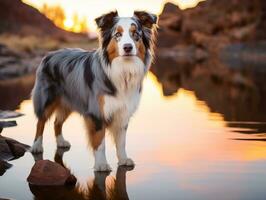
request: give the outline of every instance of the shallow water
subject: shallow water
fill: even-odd
[[[81,117],[77,114],[72,114],[65,124],[63,130],[65,138],[70,141],[72,145],[70,150],[64,153],[63,159],[64,163],[78,179],[77,188],[30,188],[26,181],[34,162],[34,158],[30,153],[26,153],[23,157],[9,162],[14,165],[0,179],[0,197],[5,198],[26,200],[39,199],[102,199],[106,197],[110,199],[151,199],[156,200],[167,199],[192,199],[203,200],[214,199],[218,200],[231,199],[250,199],[254,200],[265,199],[266,195],[266,144],[263,140],[266,131],[266,122],[252,117],[242,121],[237,118],[232,118],[228,121],[227,113],[215,112],[212,107],[207,106],[208,102],[199,100],[198,96],[192,91],[180,88],[177,92],[167,97],[163,96],[162,87],[157,81],[155,76],[150,73],[144,82],[143,95],[140,105],[129,126],[127,141],[127,148],[129,156],[134,159],[136,165],[134,169],[117,168],[117,160],[115,154],[115,150],[110,138],[107,138],[107,158],[113,170],[110,174],[100,173],[93,174],[93,157],[87,146],[84,127]],[[18,127],[5,129],[2,134],[30,145],[34,137],[36,119],[33,113],[31,100],[23,100],[20,104],[18,110],[26,115],[17,119]],[[43,158],[53,160],[56,152],[55,139],[53,135],[53,119],[46,124],[44,135],[44,151]]]

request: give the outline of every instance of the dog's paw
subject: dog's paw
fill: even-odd
[[[62,148],[70,148],[71,146],[71,145],[68,141],[64,140],[63,141],[57,142],[57,147]]]
[[[43,146],[37,143],[38,144],[34,143],[30,149],[29,151],[33,154],[38,154],[43,152]]]
[[[95,164],[94,169],[94,171],[99,172],[108,172],[112,171],[112,170],[108,163],[101,163],[99,164]]]
[[[62,148],[70,148],[71,144],[61,136],[58,136],[56,140],[57,142],[57,147]]]
[[[129,158],[125,158],[127,159],[123,159],[119,160],[118,165],[121,166],[135,166],[135,164],[133,160]]]

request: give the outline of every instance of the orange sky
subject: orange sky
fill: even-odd
[[[117,9],[121,16],[131,16],[134,10],[146,10],[152,12],[159,15],[161,11],[166,0],[133,0],[135,1],[129,0],[97,0],[93,1],[83,0],[29,0],[22,0],[26,3],[35,7],[39,10],[45,4],[52,6],[57,5],[61,6],[65,12],[66,16],[65,24],[65,28],[68,28],[72,26],[78,26],[73,23],[72,17],[75,13],[81,18],[87,18],[87,23],[90,30],[94,31],[96,30],[96,26],[93,20],[98,16],[108,11]],[[170,0],[172,2],[179,5],[183,9],[190,7],[194,7],[200,0]]]

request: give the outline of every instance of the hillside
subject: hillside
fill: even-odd
[[[69,34],[69,33],[55,26],[54,23],[36,9],[24,3],[20,0],[0,0],[0,33],[14,33],[22,35],[43,35],[58,36],[63,34]]]
[[[208,0],[199,3],[197,7],[184,10],[180,10],[178,6],[171,3],[166,3],[159,20],[160,31],[159,38],[159,46],[164,47],[170,47],[177,43],[182,45],[193,44],[202,47],[208,51],[215,51],[217,48],[222,47],[227,44],[238,42],[256,41],[259,39],[265,39],[265,2],[258,0],[251,1],[249,0],[236,0],[232,1],[222,0]]]

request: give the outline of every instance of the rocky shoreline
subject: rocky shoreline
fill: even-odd
[[[12,120],[13,121],[6,121],[6,119],[14,118],[22,116],[22,114],[17,112],[9,111],[1,111],[0,109],[0,176],[2,176],[6,171],[7,170],[12,167],[12,164],[8,163],[8,161],[12,160],[17,159],[23,156],[28,149],[29,147],[28,145],[21,143],[13,139],[6,137],[2,136],[1,133],[5,127],[6,128],[16,126],[16,121]]]
[[[27,74],[34,73],[43,56],[43,54],[37,55],[30,55],[30,54],[14,52],[5,45],[4,44],[0,44],[0,81],[2,80],[6,80],[23,76]]]
[[[220,50],[228,45],[237,43],[256,42],[266,40],[265,31],[263,28],[265,24],[265,10],[264,12],[265,2],[258,0],[251,1],[247,0],[235,0],[229,2],[225,0],[218,1],[212,0],[207,0],[199,3],[196,7],[188,9],[182,10],[176,5],[171,3],[166,3],[162,12],[159,18],[159,28],[158,49],[167,47],[172,48],[181,47],[185,50],[192,45],[194,47],[206,52],[211,56],[219,55]]]
[[[266,119],[264,103],[266,99],[266,89],[265,85],[266,77],[266,34],[265,36],[266,18],[265,9],[266,5],[265,1],[257,0],[252,1],[246,0],[237,0],[231,1],[223,0],[219,1],[211,0],[207,0],[199,3],[196,7],[184,10],[181,10],[177,5],[170,3],[166,3],[162,12],[159,18],[159,25],[155,64],[150,68],[162,85],[163,93],[166,96],[174,95],[181,88],[193,91],[199,100],[205,101],[212,111],[222,113],[226,120],[236,120],[245,121],[252,120],[265,121]]]

